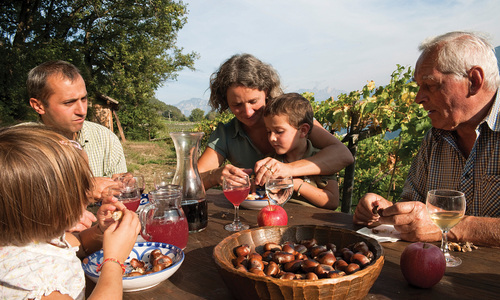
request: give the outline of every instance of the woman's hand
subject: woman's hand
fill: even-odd
[[[293,171],[290,165],[279,161],[271,157],[267,157],[263,159],[256,162],[254,169],[255,173],[255,184],[260,186],[265,185],[267,179],[272,177],[275,178],[281,178],[289,176],[293,176],[292,171]]]

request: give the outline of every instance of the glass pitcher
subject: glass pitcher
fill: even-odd
[[[147,241],[161,242],[177,246],[184,250],[188,241],[188,225],[186,217],[181,207],[181,187],[177,185],[170,185],[163,189],[151,191],[149,194],[150,202],[141,209],[139,216],[141,224],[141,236]]]
[[[198,232],[203,230],[207,227],[208,221],[207,203],[205,199],[206,195],[202,180],[197,167],[198,157],[198,151],[201,139],[204,134],[203,132],[171,132],[170,135],[175,145],[177,160],[177,168],[172,183],[182,187],[182,207],[188,220],[189,232]]]

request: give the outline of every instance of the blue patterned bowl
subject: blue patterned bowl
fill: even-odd
[[[131,259],[135,258],[144,261],[148,267],[150,266],[149,259],[150,253],[156,249],[160,249],[163,254],[168,256],[172,259],[173,263],[171,266],[163,270],[153,273],[145,275],[132,277],[123,277],[123,292],[129,292],[143,290],[153,287],[172,276],[180,267],[185,257],[184,252],[178,247],[168,244],[156,242],[137,242],[125,263],[126,269],[126,273],[130,272],[132,268],[129,263]],[[82,266],[85,273],[92,281],[97,282],[99,274],[96,270],[98,264],[102,262],[103,258],[103,253],[102,250],[89,255],[82,261]]]

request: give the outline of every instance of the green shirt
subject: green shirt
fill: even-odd
[[[79,142],[87,154],[89,159],[89,165],[95,177],[110,177],[114,174],[127,172],[126,162],[122,146],[117,136],[107,128],[101,125],[85,120],[83,126],[77,136],[76,141]]]
[[[315,187],[323,189],[327,185],[329,180],[336,180],[336,174],[330,175],[314,175],[304,176],[298,177]],[[321,150],[314,147],[309,139],[307,139],[307,149],[301,159],[304,159],[313,156]],[[307,199],[302,196],[298,196],[295,190],[291,198],[301,201],[310,203]],[[275,158],[282,162],[286,161],[284,159],[285,155],[276,155]]]
[[[239,168],[244,168],[253,169],[256,162],[264,158],[272,155],[272,153],[264,154],[253,144],[243,128],[241,123],[234,117],[231,121],[225,124],[219,123],[216,129],[212,133],[209,139],[208,146],[221,155],[232,164]]]

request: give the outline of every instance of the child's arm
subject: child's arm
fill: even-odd
[[[312,204],[318,207],[334,210],[338,207],[339,203],[339,193],[338,182],[332,179],[327,181],[327,185],[322,189],[314,186],[306,182],[299,178],[294,178],[294,191],[299,193]]]
[[[110,225],[104,232],[103,245],[103,261],[110,259],[115,259],[122,263],[127,259],[135,243],[141,227],[139,220],[135,212],[125,209],[123,212],[123,216],[120,222],[116,222]],[[105,299],[109,300],[116,299],[122,299],[123,290],[122,283],[123,272],[121,266],[116,262],[110,260],[102,265],[102,267],[98,282],[88,300],[97,299]]]

